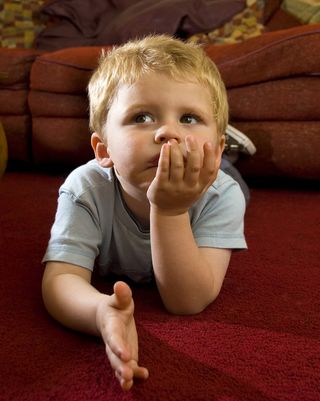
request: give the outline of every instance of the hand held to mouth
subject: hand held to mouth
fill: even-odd
[[[185,213],[202,195],[216,179],[220,163],[220,159],[217,155],[212,142],[205,142],[202,150],[193,136],[188,135],[185,140],[186,155],[184,156],[180,147],[176,140],[172,140],[162,145],[159,162],[156,175],[147,192],[147,196],[152,207],[156,209],[158,213],[166,215],[177,215]]]

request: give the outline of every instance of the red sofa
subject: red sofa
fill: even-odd
[[[267,33],[239,44],[219,46],[207,45],[206,51],[219,67],[228,91],[231,123],[246,133],[256,145],[258,151],[253,157],[240,159],[238,167],[245,177],[258,179],[279,177],[304,180],[318,180],[320,176],[320,160],[318,153],[320,142],[320,25],[306,25]],[[26,161],[35,165],[59,165],[71,167],[88,160],[92,155],[89,143],[88,120],[88,107],[86,88],[90,76],[97,63],[102,47],[77,47],[48,52],[34,50],[0,49],[0,69],[1,73],[0,98],[0,117],[7,135],[10,161]]]

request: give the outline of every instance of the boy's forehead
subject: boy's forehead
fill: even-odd
[[[212,110],[212,97],[209,88],[193,78],[186,80],[180,79],[176,79],[167,75],[154,73],[156,74],[147,74],[142,76],[135,82],[132,83],[120,82],[113,98],[112,103],[115,107],[115,104],[123,110],[121,111],[136,109],[140,109],[147,106],[157,106],[165,103],[185,109],[189,108],[193,110],[206,109],[208,112]]]
[[[169,87],[180,88],[180,90],[186,90],[189,88],[197,89],[202,91],[204,90],[208,90],[208,85],[205,85],[193,76],[189,75],[184,76],[182,75],[173,75],[168,73],[154,71],[146,73],[140,75],[134,79],[124,79],[119,82],[115,92],[115,96],[118,92],[129,91],[137,91],[146,92],[154,90],[161,90],[164,86]]]

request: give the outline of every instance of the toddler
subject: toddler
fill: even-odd
[[[186,315],[199,313],[217,298],[223,283],[233,249],[246,249],[243,227],[245,200],[238,183],[219,168],[225,144],[225,135],[228,119],[228,109],[226,91],[216,66],[197,45],[185,43],[164,35],[153,35],[140,40],[132,41],[103,54],[89,84],[91,143],[96,158],[73,171],[59,190],[58,207],[47,250],[43,260],[46,264],[42,286],[44,303],[50,314],[67,327],[100,336],[104,340],[107,357],[123,390],[130,390],[135,378],[147,379],[148,369],[138,364],[138,340],[134,317],[134,305],[131,289],[124,281],[116,281],[112,294],[101,293],[91,285],[92,269],[97,269],[102,277],[111,274],[126,276],[137,283],[155,281],[164,306],[169,313]]]

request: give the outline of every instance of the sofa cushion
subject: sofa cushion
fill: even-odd
[[[0,46],[7,48],[32,48],[35,37],[41,30],[45,28],[45,18],[39,18],[39,8],[44,4],[46,0],[1,0],[0,13],[1,17],[0,32]]]
[[[33,117],[77,117],[89,119],[88,102],[88,97],[84,94],[69,94],[46,92],[31,90],[28,97],[30,111]]]
[[[54,18],[54,23],[41,32],[35,43],[36,47],[46,50],[55,50],[68,47],[89,46],[95,46],[105,44],[116,44],[123,43],[132,38],[144,36],[151,33],[165,33],[173,35],[177,34],[186,37],[197,32],[207,31],[215,28],[226,22],[235,14],[244,9],[246,4],[245,0],[159,0],[155,1],[145,0],[128,0],[121,6],[118,1],[106,0],[74,0],[70,1],[57,0],[46,3],[41,12]]]
[[[12,88],[13,86],[18,89],[21,88],[27,88],[29,85],[29,78],[31,67],[35,58],[39,55],[43,53],[37,50],[31,49],[18,49],[0,48],[0,88]]]
[[[293,76],[320,73],[320,25],[302,26],[276,32],[270,32],[241,43],[223,46],[209,45],[205,48],[208,54],[217,64],[227,87],[235,87]],[[82,47],[78,48],[66,49],[50,53],[46,53],[36,59],[31,72],[31,89],[61,93],[80,93],[85,92],[89,79],[100,55],[102,47]],[[243,70],[247,73],[238,73]]]
[[[7,141],[8,147],[8,157],[11,162],[30,162],[31,156],[31,120],[30,116],[26,114],[27,115],[0,115],[0,120],[3,126],[5,133]]]
[[[320,24],[316,25],[302,26],[275,32],[269,32],[257,37],[244,42],[226,46],[207,46],[206,49],[208,54],[217,64],[227,87],[234,87],[299,75],[320,74]]]
[[[87,85],[93,70],[97,66],[97,62],[101,54],[102,49],[108,50],[109,47],[82,47],[78,48],[65,49],[54,52],[44,53],[41,57],[37,58],[32,67],[30,79],[30,85],[31,89],[50,92],[63,93],[82,93],[86,91]]]
[[[0,89],[0,115],[23,115],[28,113],[28,104],[27,106],[28,90],[26,89],[20,89],[15,90],[11,89]]]
[[[268,33],[242,43],[225,46],[209,46],[205,49],[219,67],[228,90],[230,103],[231,123],[245,132],[254,142],[258,150],[253,157],[241,159],[238,165],[241,172],[247,177],[283,177],[319,180],[320,172],[317,150],[320,144],[319,86],[320,52],[320,25],[298,27],[288,30]],[[35,162],[39,164],[54,164],[58,162],[68,166],[74,166],[93,158],[89,136],[86,89],[89,79],[101,53],[102,47],[66,49],[44,54],[36,58],[31,71],[31,91],[29,97],[29,103],[33,118],[33,154]]]
[[[319,105],[320,103],[320,79],[317,77],[302,77],[290,78],[233,88],[228,88],[228,95],[230,110],[230,117],[233,121],[268,120],[316,120],[320,119]],[[72,94],[54,93],[31,90],[29,94],[29,105],[32,116],[64,117],[73,117],[88,118],[88,97],[84,94]],[[10,101],[18,101],[14,97]]]
[[[22,49],[0,48],[0,119],[4,128],[8,144],[8,156],[10,161],[30,161],[31,137],[31,118],[29,114],[28,104],[27,100],[31,67],[36,57],[43,53],[33,49]]]
[[[307,77],[299,77],[276,80],[250,85],[228,89],[228,95],[230,110],[230,117],[233,121],[238,120],[248,121],[253,120],[265,121],[272,120],[278,121],[285,120],[299,121],[308,120],[306,121],[320,120],[320,78],[309,76]]]

